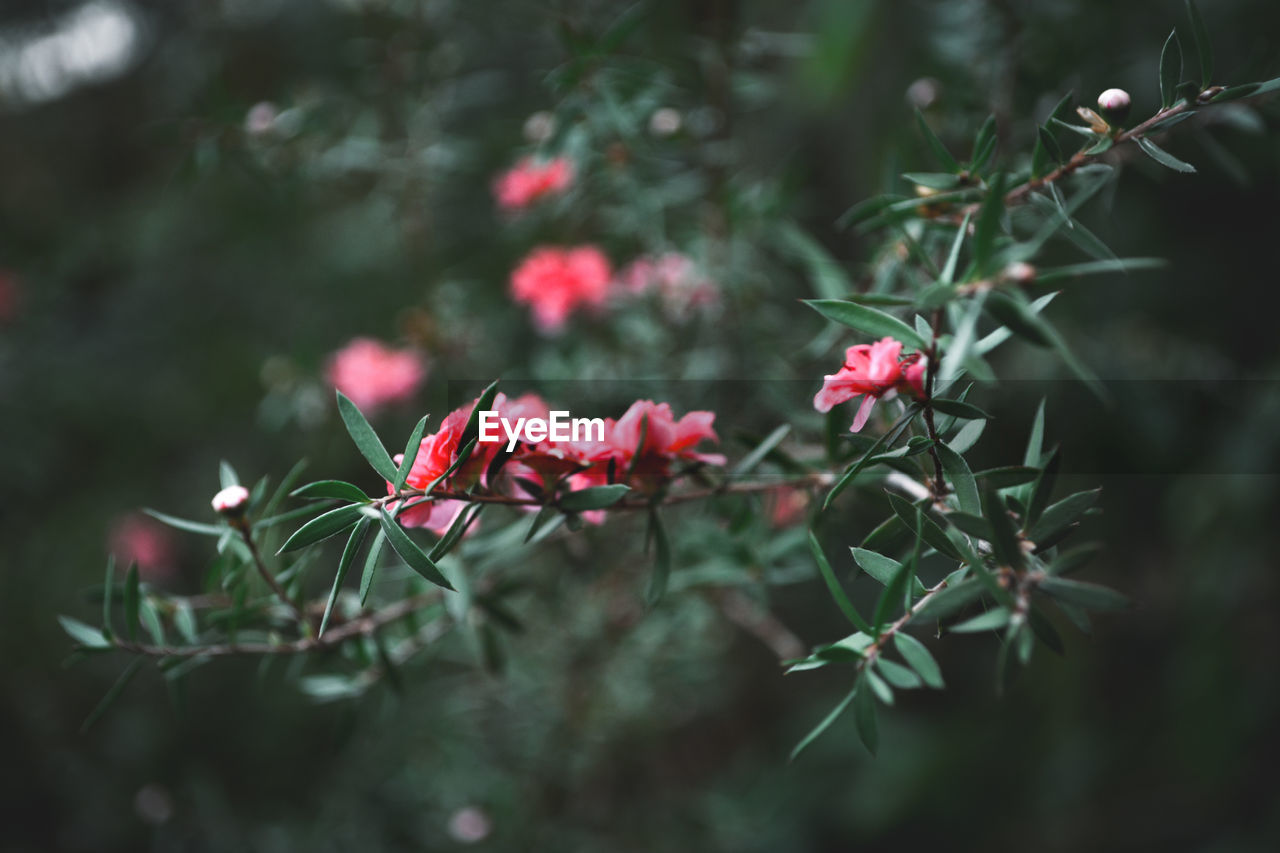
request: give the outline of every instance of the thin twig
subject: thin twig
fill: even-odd
[[[300,628],[309,634],[310,630],[310,623],[302,610],[268,569],[252,536],[251,526],[241,517],[235,521],[233,525],[246,545],[259,574],[278,598],[288,606]]]

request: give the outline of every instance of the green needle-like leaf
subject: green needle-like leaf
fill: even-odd
[[[387,512],[384,508],[379,508],[379,517],[384,535],[398,555],[413,569],[430,582],[446,589],[453,590],[454,588],[428,556],[409,536],[405,531]]]
[[[384,480],[394,481],[396,474],[396,468],[377,434],[354,403],[338,390],[336,393],[339,412],[349,434],[359,451],[374,469]]]
[[[829,319],[874,338],[892,337],[912,347],[919,349],[926,347],[926,341],[910,326],[901,320],[869,306],[841,300],[806,300],[805,303]]]

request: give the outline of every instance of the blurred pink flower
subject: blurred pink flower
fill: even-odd
[[[529,156],[517,162],[513,167],[496,178],[493,185],[493,191],[497,205],[503,210],[509,212],[518,212],[548,196],[564,192],[572,183],[574,176],[573,164],[567,158],[559,157],[540,163]]]
[[[837,405],[859,396],[863,397],[850,431],[857,432],[865,425],[875,401],[882,397],[891,396],[900,388],[907,388],[922,394],[925,364],[917,353],[900,360],[902,343],[890,337],[886,337],[873,344],[856,345],[848,348],[844,364],[837,373],[825,376],[823,386],[814,399],[815,410],[826,413]]]
[[[114,555],[118,567],[124,571],[131,563],[137,563],[140,577],[145,580],[153,581],[170,577],[176,568],[176,550],[173,537],[168,528],[159,522],[138,514],[132,514],[118,519],[112,524],[108,536],[110,552]]]
[[[574,248],[540,247],[532,251],[512,273],[510,287],[513,298],[518,302],[531,305],[538,328],[545,333],[557,333],[562,329],[569,315],[580,306],[599,307],[606,301],[612,275],[608,258],[596,246],[586,245]]]
[[[623,288],[629,292],[637,295],[650,291],[657,292],[668,314],[678,317],[695,308],[717,305],[720,300],[719,288],[714,281],[702,274],[695,262],[686,255],[678,252],[668,252],[653,256],[641,256],[627,266],[620,275]]]
[[[367,413],[389,404],[405,401],[412,397],[425,379],[426,369],[422,354],[412,349],[396,350],[370,338],[356,338],[329,358],[326,374],[327,382],[352,400],[359,408]]]
[[[784,528],[796,524],[804,519],[810,503],[810,494],[804,489],[788,486],[777,489],[771,493],[766,501],[770,524],[776,528]]]

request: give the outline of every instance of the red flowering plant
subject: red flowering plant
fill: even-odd
[[[568,438],[546,427],[557,413],[537,394],[508,398],[496,383],[434,423],[422,416],[394,456],[365,415],[393,401],[408,406],[424,379],[421,356],[358,339],[332,359],[328,373],[345,430],[380,482],[373,495],[350,480],[323,479],[298,487],[296,469],[270,494],[265,479],[250,489],[224,464],[215,518],[155,518],[217,541],[221,610],[200,613],[141,578],[136,565],[118,582],[109,568],[102,628],[65,618],[63,625],[84,651],[121,651],[174,670],[218,657],[349,651],[345,662],[315,655],[330,671],[308,677],[303,688],[321,700],[359,696],[419,651],[456,632],[478,637],[482,650],[511,625],[524,558],[515,549],[592,540],[583,520],[610,529],[604,551],[627,539],[629,515],[646,520],[647,604],[657,606],[671,590],[716,584],[724,615],[768,644],[791,672],[846,666],[848,695],[796,748],[805,747],[850,705],[862,740],[873,752],[878,745],[877,710],[899,691],[944,685],[929,636],[995,632],[1001,641],[997,667],[1003,678],[1041,646],[1061,650],[1060,629],[1129,605],[1123,594],[1073,577],[1094,549],[1067,543],[1100,503],[1097,489],[1058,495],[1059,452],[1050,446],[1044,405],[1029,423],[1025,445],[1001,466],[974,470],[968,453],[982,438],[989,416],[974,400],[999,389],[991,353],[1015,337],[1053,354],[1089,388],[1100,386],[1047,315],[1058,284],[1084,275],[1152,268],[1153,260],[1116,258],[1075,216],[1114,175],[1111,149],[1134,150],[1179,173],[1192,169],[1151,139],[1204,108],[1280,88],[1278,83],[1215,86],[1207,59],[1198,82],[1181,81],[1181,50],[1172,39],[1161,63],[1162,104],[1143,122],[1124,124],[1129,97],[1112,89],[1071,123],[1069,95],[1044,123],[1021,129],[1028,151],[1002,151],[994,118],[979,127],[965,158],[957,158],[921,114],[917,125],[940,171],[903,174],[903,189],[850,209],[842,225],[889,236],[861,290],[813,238],[792,227],[758,229],[730,244],[726,220],[693,203],[670,216],[698,224],[700,238],[678,241],[647,231],[656,218],[615,204],[665,161],[632,155],[643,144],[608,144],[577,83],[596,66],[579,56],[551,76],[565,97],[561,119],[583,118],[554,159],[522,159],[491,188],[502,210],[523,210],[588,178],[606,186],[590,216],[563,228],[555,245],[513,229],[510,273],[488,281],[487,298],[501,300],[503,323],[482,345],[521,365],[562,358],[585,375],[634,365],[619,354],[644,293],[656,292],[669,320],[646,326],[639,350],[663,364],[685,366],[672,327],[705,320],[704,308],[723,309],[721,327],[762,315],[761,323],[802,324],[814,317],[791,301],[773,299],[758,270],[799,259],[819,292],[806,303],[831,323],[808,344],[790,414],[768,434],[751,436],[738,455],[708,451],[736,426],[709,409],[683,412],[646,398]],[[767,573],[757,562],[776,557],[805,561],[806,578],[824,584],[851,633],[807,645],[768,613]],[[1078,264],[1042,266],[1044,246],[1062,236],[1094,256]],[[671,537],[666,520],[687,503],[706,504],[710,519],[688,521],[688,538]],[[676,132],[650,108],[643,121],[646,145],[667,145]],[[606,345],[567,332],[577,323],[617,324]],[[856,535],[849,558],[833,564],[824,547]],[[748,219],[762,192],[742,192],[734,215]],[[882,520],[864,530],[853,521],[855,500]],[[327,540],[346,542],[317,580]],[[743,587],[759,591],[744,618],[739,596]],[[731,360],[712,354],[704,360],[726,374]],[[779,361],[770,351],[751,364],[762,371]],[[1078,151],[1066,151],[1063,133],[1083,139]],[[873,580],[852,595],[858,570]],[[774,239],[769,255],[752,240]]]

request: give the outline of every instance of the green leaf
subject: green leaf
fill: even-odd
[[[897,689],[915,689],[920,687],[923,683],[919,675],[911,669],[903,665],[888,659],[881,655],[875,658],[875,668],[887,683]]]
[[[359,595],[361,608],[365,606],[376,574],[377,565],[383,546],[386,541],[385,534],[379,528],[367,554],[360,582]]]
[[[903,173],[901,177],[910,182],[929,189],[944,190],[954,189],[960,185],[960,179],[958,175],[951,173],[935,173],[915,172],[913,173]]]
[[[1047,505],[1053,490],[1060,465],[1061,457],[1056,447],[1050,454],[1034,483],[1027,497],[1026,504],[1027,508],[1023,521],[1023,530],[1029,530],[1037,522]]]
[[[1262,84],[1256,83],[1245,84],[1229,87],[1210,98],[1210,103],[1223,103],[1251,96],[1257,93]]]
[[[560,497],[558,504],[561,509],[568,512],[580,512],[607,508],[622,500],[630,490],[628,486],[621,484],[612,484],[568,492]]]
[[[930,401],[933,409],[940,413],[968,420],[991,419],[990,415],[978,407],[963,401],[936,397]]]
[[[790,755],[790,760],[794,761],[799,754],[830,727],[833,722],[841,715],[853,700],[857,691],[856,685],[838,705],[801,740],[792,751]]]
[[[413,429],[407,442],[401,463],[397,469],[393,484],[393,491],[397,493],[402,489],[420,450],[422,437],[424,433],[429,416],[427,415],[421,418]]]
[[[348,482],[337,480],[323,480],[310,483],[299,488],[290,493],[291,497],[346,500],[356,503],[368,503],[371,499],[361,489]]]
[[[1078,520],[1084,513],[1095,505],[1101,493],[1101,488],[1075,493],[1048,507],[1031,529],[1028,535],[1030,539],[1038,544],[1051,538]]]
[[[340,559],[335,576],[318,631],[317,638],[322,637],[332,614],[340,589],[357,552],[362,545],[372,521],[368,516],[360,519],[348,540]]]
[[[964,533],[984,541],[990,542],[995,537],[990,524],[984,517],[961,512],[952,512],[945,515],[950,524]]]
[[[1059,554],[1046,568],[1047,573],[1060,576],[1070,574],[1083,566],[1103,549],[1098,543],[1089,543],[1065,551]]]
[[[548,506],[542,506],[534,516],[530,524],[523,541],[525,544],[529,543],[543,526],[553,519],[558,518],[562,518],[554,507]]]
[[[1091,610],[1119,610],[1128,609],[1131,605],[1130,599],[1118,592],[1103,586],[1052,576],[1046,576],[1039,581],[1037,588],[1056,599]]]
[[[112,619],[112,609],[115,597],[115,579],[116,571],[114,554],[109,554],[106,563],[103,587],[102,618],[102,632],[104,636],[109,638],[113,636]]]
[[[1176,27],[1167,38],[1161,53],[1159,74],[1160,78],[1160,89],[1163,109],[1167,109],[1175,102],[1177,84],[1181,79],[1183,64],[1183,58]]]
[[[958,173],[962,170],[960,165],[949,152],[930,127],[921,112],[917,109],[915,114],[919,128],[927,143],[942,169],[947,172]]]
[[[904,659],[919,676],[927,686],[936,689],[944,689],[944,684],[940,669],[936,661],[924,644],[914,637],[902,631],[897,631],[894,636],[895,647]]]
[[[884,586],[889,586],[902,568],[902,563],[875,551],[858,547],[851,547],[851,552],[858,565],[869,575]]]
[[[146,664],[146,659],[142,657],[137,657],[124,669],[112,686],[82,723],[79,732],[82,736],[101,718],[121,694],[135,675]]]
[[[646,602],[651,608],[658,603],[666,591],[671,569],[671,550],[667,532],[656,507],[649,512],[649,520],[654,546],[654,566],[646,591]]]
[[[142,511],[146,514],[174,528],[203,535],[220,536],[228,530],[226,526],[219,524],[210,524],[193,521],[172,516],[145,507]]]
[[[916,579],[915,572],[917,568],[921,539],[917,538],[915,542],[912,556],[897,569],[881,594],[875,610],[873,623],[874,627],[873,634],[878,637],[889,618],[900,607],[905,606],[907,591]],[[916,507],[917,522],[921,521],[922,511]]]
[[[945,444],[938,444],[935,449],[942,463],[943,469],[954,490],[961,511],[975,515],[981,513],[981,506],[977,484],[974,475],[961,455],[957,453]]]
[[[1196,173],[1195,167],[1175,157],[1162,149],[1153,142],[1145,137],[1139,137],[1135,140],[1140,148],[1153,159],[1172,170],[1184,173]]]
[[[1168,260],[1161,258],[1118,258],[1092,262],[1086,262],[1038,270],[1034,284],[1039,285],[1050,284],[1065,279],[1086,275],[1150,269],[1160,269],[1168,267]]]
[[[163,624],[159,613],[149,597],[144,597],[140,600],[139,609],[140,622],[150,635],[156,645],[165,645],[166,639]]]
[[[776,428],[733,468],[729,475],[730,480],[740,478],[752,470],[787,437],[791,428],[789,424],[783,424]]]
[[[968,228],[971,217],[971,213],[966,213],[964,218],[954,237],[944,266],[939,277],[939,283],[948,286],[953,284],[961,250],[968,233]]]
[[[63,629],[71,638],[84,647],[91,649],[100,649],[111,648],[113,644],[107,638],[100,629],[94,628],[87,624],[73,618],[59,615],[57,618]]]
[[[328,511],[306,523],[291,535],[276,553],[289,552],[323,540],[340,533],[358,522],[363,512],[363,507],[359,505],[346,505]]]
[[[1032,426],[1024,456],[1024,466],[1035,467],[1041,465],[1046,412],[1046,401],[1043,397],[1039,404]]]
[[[1040,609],[1033,606],[1028,613],[1028,623],[1035,635],[1045,645],[1060,656],[1064,654],[1065,648],[1057,631],[1053,625]]]
[[[833,599],[848,621],[860,631],[871,632],[871,627],[856,609],[841,586],[820,545],[813,531],[809,529],[808,534],[809,546],[822,577]]]
[[[986,276],[991,270],[996,239],[1000,231],[1004,208],[1005,174],[999,173],[991,181],[976,222],[974,236],[972,243],[975,268],[979,276]]]
[[[868,466],[882,460],[885,455],[876,453],[880,448],[891,444],[899,438],[909,425],[911,420],[919,410],[917,406],[912,405],[892,427],[878,438],[859,459],[848,467],[845,472],[828,493],[821,508],[825,511],[835,499],[853,480],[855,476]]]
[[[928,513],[916,511],[920,508],[893,493],[885,493],[893,510],[909,529],[915,532],[919,538],[943,555],[959,561],[964,559],[962,555],[940,527]]]
[[[997,607],[949,628],[951,633],[973,633],[999,629],[1004,627],[1009,623],[1010,613],[1006,607]]]
[[[871,307],[841,300],[808,300],[804,302],[830,320],[876,338],[889,336],[918,349],[924,348],[926,342],[913,328],[897,318]]]
[[[986,428],[986,420],[973,420],[966,423],[947,444],[956,452],[962,454],[967,452],[974,447]]]
[[[131,641],[136,641],[139,623],[140,582],[137,563],[135,562],[130,565],[125,581],[123,601],[126,634]]]
[[[922,604],[915,612],[912,621],[928,618],[940,620],[964,608],[981,597],[984,585],[975,579],[968,579],[939,591]]]
[[[980,172],[987,166],[995,152],[998,140],[996,119],[994,115],[989,115],[980,127],[975,136],[970,171],[976,173]]]
[[[995,490],[988,488],[984,495],[984,517],[991,523],[992,533],[991,542],[994,554],[1000,565],[1019,570],[1024,566],[1025,558],[1017,533],[1006,509],[1005,503]]]
[[[877,712],[872,691],[867,684],[867,673],[864,669],[854,693],[854,705],[855,725],[860,738],[864,745],[872,755],[876,754],[879,743],[879,739],[877,723]]]
[[[1211,85],[1214,66],[1212,47],[1205,26],[1198,10],[1193,0],[1186,0],[1187,11],[1191,21],[1193,34],[1198,56],[1201,73],[1201,88],[1207,88]]]
[[[224,489],[241,484],[238,476],[233,467],[225,460],[221,460],[219,466],[220,486]]]
[[[196,620],[193,610],[186,602],[177,601],[174,608],[174,623],[176,628],[186,642],[192,645],[198,644],[198,629]]]
[[[477,439],[479,434],[479,420],[481,412],[491,410],[498,391],[499,380],[494,379],[481,393],[471,411],[465,428],[458,442],[458,446],[464,448]],[[459,453],[459,460],[465,460],[467,453]]]
[[[379,475],[388,482],[394,481],[396,474],[396,468],[377,434],[354,403],[340,391],[336,391],[339,413],[351,438],[359,451]]]
[[[398,555],[413,569],[429,582],[449,590],[455,589],[428,556],[409,536],[399,524],[384,509],[379,507],[379,519],[386,538]]]
[[[985,470],[973,473],[975,477],[983,479],[988,487],[1001,490],[1031,483],[1039,476],[1040,472],[1035,468],[1028,466],[1004,466]]]
[[[1044,321],[1036,314],[1029,312],[1026,305],[1003,293],[992,293],[986,305],[986,310],[999,322],[1017,335],[1037,345],[1046,347],[1051,345],[1051,339],[1043,329]]]
[[[1031,176],[1033,180],[1041,178],[1049,171],[1048,167],[1051,163],[1055,166],[1060,165],[1063,159],[1061,149],[1052,133],[1047,127],[1039,126],[1036,144],[1033,152]]]
[[[468,506],[458,513],[443,536],[436,543],[427,555],[433,563],[437,563],[446,556],[484,509],[486,505],[482,503],[475,503]]]

